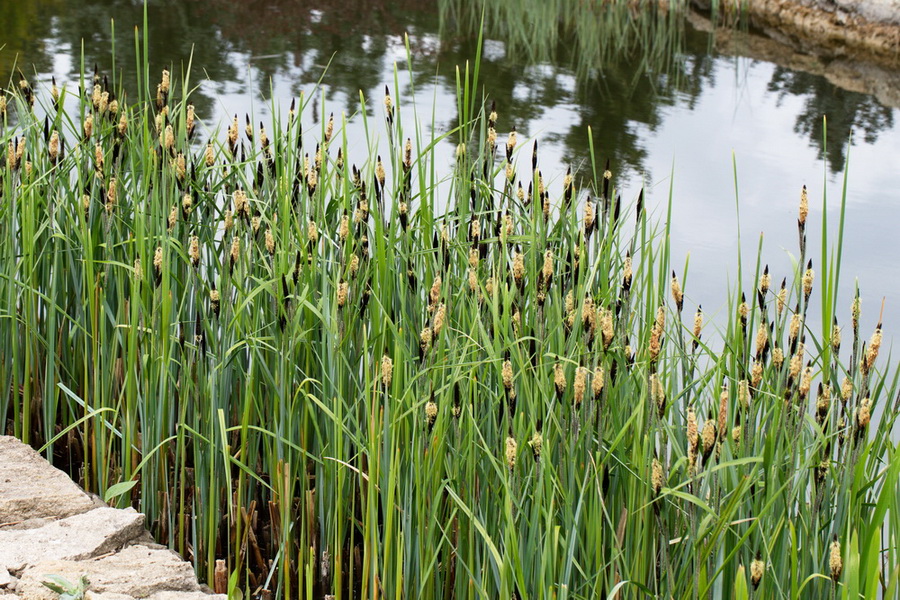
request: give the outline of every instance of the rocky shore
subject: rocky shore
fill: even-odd
[[[852,59],[894,67],[900,65],[900,0],[718,0],[719,13],[725,15],[745,15],[750,25],[774,40],[809,53],[830,58]],[[712,10],[712,0],[692,0],[693,6],[704,11]]]
[[[114,509],[85,493],[64,473],[53,467],[31,448],[12,437],[0,436],[0,600],[57,600],[59,595],[43,584],[56,575],[76,585],[84,576],[88,582],[85,600],[130,600],[141,598],[156,600],[227,600],[224,594],[212,594],[198,583],[191,565],[163,546],[156,544],[144,527],[144,516],[132,509]]]

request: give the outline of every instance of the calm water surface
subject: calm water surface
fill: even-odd
[[[849,305],[856,276],[864,299],[864,331],[873,328],[881,298],[886,298],[886,330],[900,332],[900,237],[894,232],[900,219],[900,140],[895,127],[897,112],[867,95],[839,89],[820,77],[745,58],[717,56],[705,35],[686,27],[675,69],[646,71],[635,53],[598,64],[581,65],[565,36],[551,42],[545,57],[523,51],[499,34],[486,35],[481,71],[486,94],[498,104],[500,140],[512,126],[525,138],[540,137],[542,173],[559,187],[566,168],[587,169],[587,126],[592,128],[601,159],[609,158],[624,200],[632,201],[644,184],[653,213],[663,222],[670,193],[673,204],[671,239],[674,266],[690,263],[685,286],[687,311],[700,302],[708,312],[727,312],[728,290],[735,287],[740,243],[746,272],[743,288],[749,291],[761,234],[763,262],[770,264],[775,281],[788,273],[797,252],[796,213],[801,185],[809,187],[811,204],[809,248],[816,263],[824,196],[829,224],[836,225],[845,167],[849,165],[842,289],[843,322],[849,321]],[[309,121],[317,122],[330,112],[347,114],[350,144],[365,143],[359,104],[360,90],[367,97],[371,128],[380,121],[382,88],[397,78],[407,132],[417,114],[424,134],[429,133],[433,116],[437,135],[456,127],[455,67],[475,58],[478,38],[440,15],[440,3],[412,0],[369,2],[171,0],[149,3],[150,50],[155,72],[165,65],[186,66],[191,57],[195,104],[211,134],[228,115],[251,113],[256,122],[268,120],[273,106],[282,111],[302,92],[317,99]],[[0,1],[0,77],[7,82],[17,61],[42,84],[51,76],[76,87],[84,49],[86,70],[96,63],[107,73],[111,62],[111,17],[115,22],[117,76],[129,87],[134,78],[134,27],[144,21],[141,2],[109,0],[39,0],[26,2]],[[437,158],[450,166],[455,140],[442,144]],[[409,35],[412,72],[408,70],[404,33]],[[827,117],[828,143],[823,142],[823,117]]]

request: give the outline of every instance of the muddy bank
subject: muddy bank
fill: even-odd
[[[874,64],[889,68],[900,68],[900,0],[719,0],[720,13],[726,16],[740,14],[744,9],[750,26],[788,47],[825,59],[844,59]],[[703,11],[710,11],[712,0],[690,0],[693,6]]]
[[[756,33],[745,32],[726,27],[715,27],[707,16],[697,13],[688,15],[688,21],[696,30],[713,33],[716,51],[724,55],[745,57],[769,62],[796,71],[822,76],[835,86],[845,90],[872,95],[884,106],[900,109],[900,62],[893,65],[847,56],[833,56],[798,48],[794,45]]]

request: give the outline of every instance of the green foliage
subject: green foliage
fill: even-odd
[[[191,119],[190,81],[150,80],[145,38],[135,38],[140,96],[131,100],[97,74],[69,87],[60,106],[26,82],[9,93],[17,124],[4,120],[0,139],[7,151],[0,186],[0,312],[1,421],[16,435],[68,460],[68,469],[108,501],[141,509],[157,538],[191,559],[207,582],[220,580],[233,598],[267,589],[279,597],[542,598],[753,596],[821,597],[826,594],[896,590],[898,458],[891,432],[897,413],[897,379],[878,362],[881,331],[864,344],[854,311],[851,334],[839,342],[827,318],[818,330],[805,317],[816,299],[836,315],[837,265],[828,265],[819,288],[806,262],[805,213],[800,220],[801,259],[782,288],[772,284],[762,259],[744,266],[723,319],[706,324],[670,261],[666,232],[650,221],[639,190],[627,198],[594,152],[558,185],[541,174],[537,141],[497,135],[503,108],[485,106],[477,61],[458,70],[460,126],[442,137],[402,118],[398,83],[374,111],[387,133],[379,143],[371,123],[366,147],[348,145],[342,116],[304,131],[308,99],[262,128],[235,121],[222,133]],[[444,173],[434,150],[447,137],[461,141],[454,164]],[[758,587],[749,588],[745,569],[756,557],[765,565]],[[845,565],[832,583],[832,538]]]

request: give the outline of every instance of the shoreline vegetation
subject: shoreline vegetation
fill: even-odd
[[[309,98],[275,109],[269,126],[237,114],[218,131],[199,123],[190,100],[190,67],[182,80],[149,71],[146,38],[136,35],[137,94],[128,99],[119,81],[95,69],[65,86],[35,86],[21,73],[2,101],[3,168],[0,172],[0,334],[5,341],[0,359],[0,423],[113,505],[145,512],[153,536],[192,562],[202,581],[259,598],[370,598],[825,597],[896,597],[900,565],[896,492],[900,462],[891,431],[900,412],[896,369],[880,358],[882,331],[860,332],[861,299],[838,307],[843,227],[807,221],[810,198],[798,189],[798,261],[793,273],[769,273],[763,257],[739,267],[726,324],[716,330],[684,290],[689,266],[673,267],[664,227],[649,220],[640,191],[619,190],[589,128],[587,166],[552,186],[541,174],[540,141],[520,139],[479,77],[479,58],[457,70],[459,126],[440,137],[401,115],[398,83],[377,99],[359,98],[384,124],[386,139],[349,146],[340,114],[302,131]],[[433,150],[446,137],[458,143],[455,162],[446,173]],[[822,226],[822,248],[806,248],[806,229]],[[815,302],[822,322],[805,318]]]

